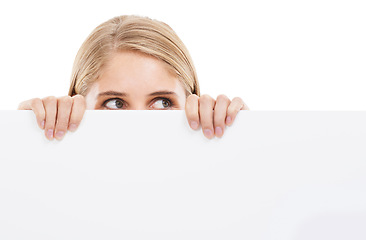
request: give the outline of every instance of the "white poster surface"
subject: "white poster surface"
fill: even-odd
[[[89,239],[233,239],[270,240],[333,240],[366,239],[366,112],[298,112],[240,111],[232,127],[227,127],[223,138],[207,140],[200,131],[190,130],[183,111],[86,111],[81,125],[75,133],[68,133],[62,141],[48,141],[37,125],[32,111],[0,111],[0,239]]]

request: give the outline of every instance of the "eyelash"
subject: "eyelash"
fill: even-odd
[[[167,97],[158,97],[156,98],[155,98],[151,101],[152,103],[157,101],[160,100],[166,100],[168,101],[170,106],[169,108],[175,107],[176,106],[175,102],[171,99]],[[125,106],[126,102],[120,98],[111,98],[106,100],[102,103],[102,107],[108,108],[106,106],[106,105],[109,101],[114,100],[118,100],[122,101]]]

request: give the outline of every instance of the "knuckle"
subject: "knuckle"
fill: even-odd
[[[232,101],[235,102],[239,103],[240,104],[244,104],[244,101],[239,97],[234,97]]]
[[[84,96],[79,94],[78,95],[74,95],[72,98],[80,100],[83,100],[84,98]]]
[[[76,95],[72,97],[72,98],[74,102],[74,104],[79,105],[83,106],[81,107],[86,107],[86,102],[84,96],[80,95]]]
[[[72,100],[71,97],[67,96],[63,96],[62,98],[61,96],[58,100],[59,103],[65,105],[70,105],[72,104]]]
[[[43,98],[43,102],[49,103],[53,103],[57,102],[57,98],[53,96],[50,96]]]
[[[198,95],[194,94],[192,94],[187,97],[189,98],[198,99],[199,98]]]
[[[211,99],[211,96],[207,95],[209,94],[205,94],[201,96],[201,99]]]
[[[200,97],[200,101],[205,103],[209,103],[213,101],[213,98],[210,96],[206,94],[205,94]]]
[[[42,103],[42,100],[39,98],[34,98],[30,100],[30,105],[33,109],[34,108],[38,105]]]
[[[198,101],[199,97],[195,94],[192,94],[188,96],[186,101],[189,102],[189,103]]]
[[[233,105],[228,108],[228,113],[230,114],[239,112],[241,107],[237,105]]]
[[[221,94],[217,96],[217,101],[227,101],[230,99],[225,95]]]

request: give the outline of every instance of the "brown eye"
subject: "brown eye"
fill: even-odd
[[[163,101],[162,99],[162,105],[165,107],[170,107],[170,105],[169,101],[168,101],[164,99]]]
[[[170,100],[166,99],[159,99],[155,101],[152,105],[153,108],[158,109],[167,109],[172,107],[172,104]]]
[[[104,106],[110,109],[121,109],[125,107],[125,102],[124,104],[123,100],[119,99],[109,99],[111,100],[107,100],[104,104]]]

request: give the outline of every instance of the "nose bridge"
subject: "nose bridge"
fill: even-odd
[[[131,103],[129,110],[148,110],[148,106],[145,105],[145,102],[141,101],[133,101],[135,102]]]
[[[147,108],[143,106],[138,106],[140,107],[131,108],[131,110],[147,110]]]
[[[131,93],[130,97],[127,100],[129,106],[128,109],[133,110],[148,110],[149,108],[149,103],[147,103],[148,99],[145,92],[141,90],[137,90],[135,91],[130,91]]]

